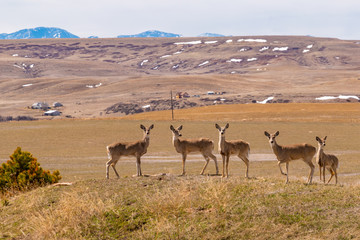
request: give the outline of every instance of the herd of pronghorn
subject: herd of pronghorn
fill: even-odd
[[[273,134],[269,134],[266,130],[264,133],[269,140],[270,145],[277,158],[281,174],[286,175],[286,183],[289,183],[288,172],[289,162],[293,160],[301,159],[311,168],[307,183],[311,185],[315,167],[312,160],[316,153],[316,162],[319,166],[320,172],[320,181],[322,177],[325,184],[325,169],[328,169],[331,174],[331,176],[327,183],[329,183],[334,175],[337,185],[337,170],[339,162],[337,157],[333,155],[324,153],[325,142],[327,137],[322,138],[316,137],[318,144],[318,149],[311,145],[306,143],[293,145],[284,146],[277,144],[275,138],[279,135],[279,131]],[[109,178],[109,168],[111,165],[118,178],[120,178],[115,166],[121,156],[136,156],[137,176],[142,176],[141,167],[141,158],[147,151],[149,144],[149,139],[150,131],[154,126],[153,124],[148,128],[142,125],[139,126],[144,132],[144,136],[142,140],[130,143],[126,142],[118,142],[107,146],[107,151],[109,160],[106,164],[106,178]],[[182,175],[185,175],[185,165],[187,154],[194,152],[200,152],[205,159],[206,162],[200,174],[203,174],[211,158],[215,161],[216,172],[217,176],[219,171],[216,157],[212,152],[214,148],[214,142],[208,138],[192,139],[182,139],[181,136],[182,125],[176,128],[171,125],[169,126],[173,136],[172,141],[176,151],[182,155]],[[225,131],[229,126],[228,122],[222,129],[217,123],[215,127],[219,132],[219,151],[222,157],[223,163],[223,168],[222,177],[229,176],[228,171],[229,161],[230,155],[237,155],[246,164],[246,177],[248,179],[250,146],[246,141],[240,140],[235,140],[229,141],[225,140]],[[286,164],[286,173],[284,173],[281,167],[282,162]]]

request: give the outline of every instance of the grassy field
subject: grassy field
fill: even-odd
[[[351,239],[360,237],[359,213],[360,153],[360,104],[305,104],[227,105],[175,111],[175,121],[170,121],[170,111],[146,113],[115,119],[64,120],[1,123],[0,156],[1,162],[6,161],[18,145],[37,157],[43,168],[51,170],[58,169],[63,177],[62,181],[75,183],[68,187],[46,187],[3,200],[0,210],[0,220],[1,238],[52,239],[257,239],[325,239]],[[230,157],[230,179],[223,179],[219,176],[198,176],[204,162],[198,154],[188,156],[187,177],[177,177],[181,172],[181,156],[176,152],[171,144],[170,124],[184,126],[182,133],[187,138],[208,137],[218,143],[218,132],[214,126],[215,121],[220,124],[230,123],[226,139],[243,139],[250,143],[251,148],[249,180],[244,178],[245,166],[239,158]],[[316,146],[315,136],[328,136],[326,152],[336,154],[340,159],[339,185],[323,185],[319,180],[319,172],[316,166],[314,184],[310,186],[304,185],[309,169],[301,160],[290,163],[290,184],[285,185],[285,178],[280,173],[264,132],[280,131],[278,144],[288,144],[306,142]],[[116,165],[121,178],[117,179],[110,168],[110,180],[105,180],[106,145],[118,140],[133,141],[143,137],[139,124],[147,125],[156,124],[150,135],[150,147],[142,162],[142,173],[156,176],[137,178],[130,177],[136,173],[135,158],[125,158]],[[207,170],[210,175],[216,172],[212,161]],[[216,143],[215,151],[221,171],[222,166]]]

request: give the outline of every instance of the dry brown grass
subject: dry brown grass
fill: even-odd
[[[9,205],[1,208],[0,238],[51,239],[247,239],[353,239],[360,235],[358,208],[360,192],[359,187],[349,186],[337,186],[318,184],[307,186],[298,181],[286,185],[281,181],[270,177],[247,179],[236,177],[225,179],[214,177],[203,177],[197,176],[179,177],[170,175],[148,178],[122,178],[118,180],[93,180],[79,181],[68,187],[48,187],[23,194],[9,201]]]

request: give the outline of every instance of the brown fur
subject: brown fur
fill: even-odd
[[[143,125],[140,125],[140,128],[144,131],[144,135],[142,140],[137,141],[133,142],[118,142],[107,146],[107,151],[109,160],[106,164],[106,178],[109,178],[109,167],[112,166],[113,170],[119,179],[119,175],[116,170],[115,166],[119,159],[123,156],[136,156],[137,176],[142,176],[141,167],[141,158],[147,151],[150,142],[149,137],[150,131],[155,125],[151,125],[147,130]]]
[[[330,154],[326,154],[323,149],[324,148],[326,144],[325,143],[327,136],[326,136],[322,139],[316,136],[316,140],[318,143],[318,148],[316,156],[316,162],[319,166],[320,176],[320,181],[322,176],[323,176],[323,180],[325,184],[325,168],[328,169],[331,174],[331,176],[327,183],[328,184],[331,180],[334,175],[335,177],[336,184],[335,182],[336,185],[338,181],[337,176],[337,170],[339,162],[338,158],[334,155]]]
[[[218,168],[217,161],[216,157],[212,152],[214,148],[214,144],[213,141],[207,138],[191,139],[180,139],[181,135],[180,131],[182,130],[182,126],[179,126],[176,130],[171,124],[170,129],[172,131],[173,137],[173,144],[177,152],[182,154],[182,166],[183,168],[182,175],[185,175],[185,166],[186,158],[189,153],[196,152],[200,152],[203,156],[205,158],[206,162],[200,174],[204,174],[204,172],[209,162],[209,158],[212,158],[214,160],[216,169],[216,174],[218,174]]]
[[[225,138],[225,130],[229,127],[229,123],[223,128],[222,128],[217,124],[215,124],[215,126],[219,131],[219,151],[222,157],[223,161],[223,171],[222,175],[224,178],[225,174],[225,168],[226,170],[226,177],[228,177],[228,173],[229,159],[231,155],[236,155],[241,159],[243,160],[246,165],[246,170],[245,177],[248,178],[249,162],[250,144],[242,140],[238,140],[226,141]]]
[[[311,170],[309,175],[307,183],[311,185],[315,167],[312,162],[312,158],[313,158],[316,152],[316,148],[311,145],[306,143],[293,145],[284,146],[278,145],[275,139],[279,134],[279,130],[274,134],[270,134],[265,131],[264,134],[269,138],[269,142],[278,160],[278,165],[282,174],[287,176],[286,184],[289,182],[288,175],[288,166],[290,161],[294,160],[301,159],[307,164],[308,164]],[[286,163],[286,173],[283,172],[280,164]]]

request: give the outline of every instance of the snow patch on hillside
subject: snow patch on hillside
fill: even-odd
[[[341,99],[345,100],[353,98],[353,99],[360,100],[360,98],[354,95],[353,96],[339,95],[338,97],[332,96],[324,96],[316,98],[314,99],[317,100],[321,100],[319,101],[328,100]]]

